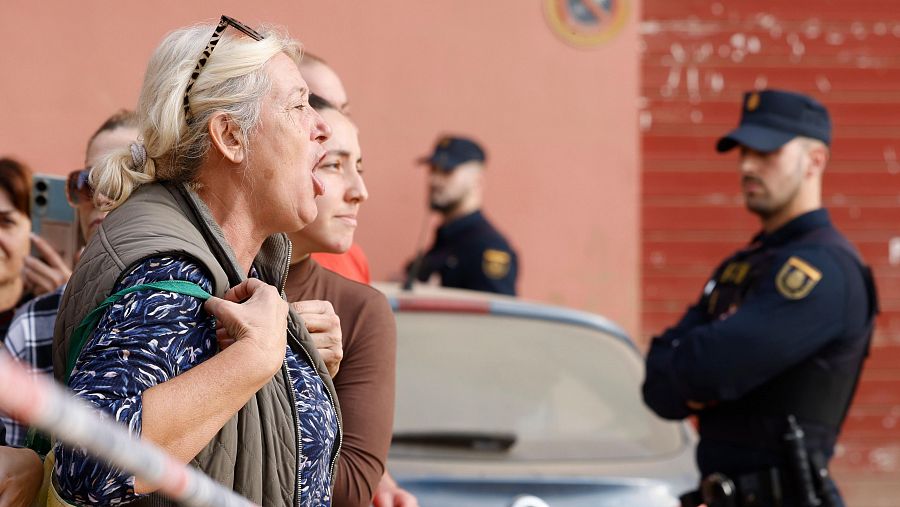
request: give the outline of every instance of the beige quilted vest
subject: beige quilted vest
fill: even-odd
[[[53,348],[54,372],[58,382],[63,379],[71,332],[86,315],[109,295],[120,278],[144,259],[162,254],[178,253],[196,259],[213,277],[213,295],[221,297],[227,289],[245,279],[221,230],[200,198],[185,184],[156,184],[143,185],[121,206],[109,214],[87,246],[66,288],[56,323]],[[191,463],[216,481],[234,490],[259,505],[277,507],[297,505],[297,432],[291,387],[283,367],[226,425]],[[287,275],[289,243],[284,234],[268,237],[254,263],[261,279],[281,289]],[[287,342],[300,357],[310,357],[324,382],[340,419],[340,411],[332,381],[299,316],[290,311]],[[173,504],[155,495],[130,505],[160,506]],[[331,463],[336,463],[341,437],[338,433]]]

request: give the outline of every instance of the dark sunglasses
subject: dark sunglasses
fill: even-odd
[[[256,31],[240,22],[228,16],[222,15],[218,24],[210,40],[202,54],[191,76],[186,88],[183,101],[184,112],[186,121],[190,119],[191,115],[188,96],[202,69],[206,64],[212,52],[218,43],[224,30],[229,26],[231,26],[257,41],[261,41],[264,37]]]
[[[86,168],[71,172],[67,178],[66,190],[67,196],[71,203],[76,205],[86,202],[91,202],[93,197],[93,190],[89,182],[89,178],[90,168]]]

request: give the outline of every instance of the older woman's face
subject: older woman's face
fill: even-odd
[[[16,208],[9,196],[5,191],[0,190],[0,285],[6,284],[22,276],[24,261],[28,254],[30,246],[30,233],[31,223],[30,218]]]
[[[315,173],[316,166],[326,152],[323,144],[331,135],[330,128],[321,117],[308,103],[308,88],[295,62],[286,55],[280,53],[266,64],[266,69],[272,82],[270,93],[264,98],[259,128],[251,135],[249,160],[247,176],[252,180],[251,187],[267,228],[271,228],[272,232],[298,230],[315,220],[317,213],[315,197],[322,194],[324,188]]]

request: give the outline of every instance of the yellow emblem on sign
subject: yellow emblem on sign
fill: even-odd
[[[791,257],[782,267],[779,271],[776,277],[776,288],[783,296],[789,299],[798,300],[807,296],[822,278],[822,273],[817,269],[805,261],[797,257]]]
[[[511,264],[511,257],[509,253],[501,250],[488,249],[483,252],[483,259],[482,268],[486,276],[493,279],[503,279],[509,272]]]
[[[759,107],[760,103],[760,97],[759,93],[753,92],[755,93],[750,94],[747,100],[746,107],[747,112],[751,112],[755,110]]]

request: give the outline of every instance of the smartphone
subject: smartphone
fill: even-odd
[[[75,219],[75,211],[68,203],[66,196],[66,178],[57,176],[45,175],[34,175],[33,180],[31,216],[33,232],[49,243],[70,267],[73,265],[77,243],[77,230],[78,226]],[[39,253],[32,246],[32,255],[40,257]]]

